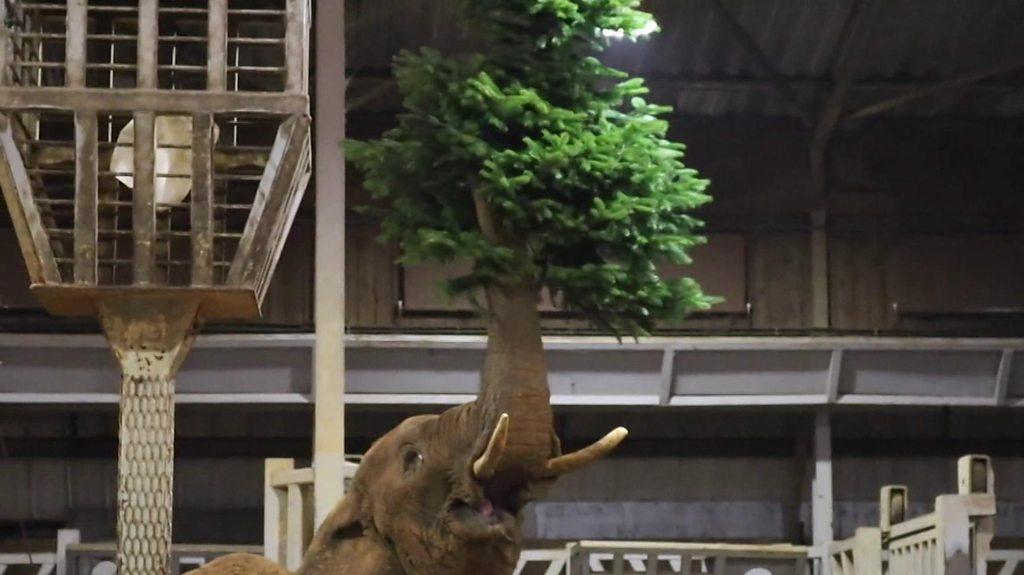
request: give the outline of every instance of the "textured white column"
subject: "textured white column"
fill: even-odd
[[[152,297],[120,297],[99,303],[100,322],[121,367],[122,375],[119,426],[117,513],[117,570],[119,575],[162,575],[168,573],[172,535],[175,407],[174,402],[174,377],[193,343],[198,303]]]

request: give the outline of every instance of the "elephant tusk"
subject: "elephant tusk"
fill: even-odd
[[[618,427],[593,444],[575,452],[550,459],[546,464],[545,471],[551,476],[559,476],[580,469],[605,456],[621,443],[629,433],[625,427]]]
[[[497,422],[483,454],[473,462],[473,473],[476,478],[483,480],[490,479],[494,474],[504,454],[508,436],[509,418],[508,413],[502,413]]]

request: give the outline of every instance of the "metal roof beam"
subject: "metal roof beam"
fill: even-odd
[[[785,77],[781,73],[751,34],[724,5],[721,0],[712,0],[711,5],[715,13],[719,15],[730,30],[734,38],[738,41],[748,54],[752,56],[767,75],[776,88],[785,98],[789,106],[808,126],[812,125],[812,120],[802,104],[799,94]]]
[[[844,120],[861,120],[868,117],[897,108],[911,102],[976,83],[985,79],[1012,71],[1024,66],[1024,58],[1015,58],[983,70],[914,90],[901,95],[878,102],[850,112],[845,115]]]

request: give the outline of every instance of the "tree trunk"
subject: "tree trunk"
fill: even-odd
[[[493,422],[502,412],[509,415],[509,434],[505,453],[496,475],[508,477],[534,477],[551,455],[553,420],[547,376],[548,369],[543,349],[537,303],[538,290],[534,285],[525,282],[517,285],[497,285],[489,287],[486,293],[489,311],[487,352],[483,369],[479,402],[484,416]]]

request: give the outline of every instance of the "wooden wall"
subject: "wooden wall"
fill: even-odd
[[[883,118],[841,131],[830,152],[828,211],[828,275],[831,331],[881,333],[1024,334],[1024,132],[1024,120],[895,119]],[[694,252],[695,264],[686,271],[700,280],[708,292],[727,299],[715,309],[664,328],[676,331],[793,333],[811,331],[810,211],[813,205],[806,149],[808,134],[801,124],[781,118],[675,118],[672,136],[688,144],[687,162],[711,180],[715,202],[702,211],[711,243]],[[350,329],[366,331],[479,331],[481,324],[464,303],[449,303],[430,279],[447,273],[431,266],[402,271],[395,263],[398,248],[377,242],[377,222],[352,212],[347,230],[347,316]],[[265,317],[255,325],[235,325],[232,329],[310,329],[312,322],[313,221],[308,201],[290,235],[264,307]],[[15,308],[33,307],[10,229],[0,231],[0,264],[13,272],[0,275],[0,305]],[[350,119],[350,134],[364,138],[379,134],[387,120],[356,115]],[[555,313],[545,319],[551,330],[587,330],[583,322]],[[354,173],[349,194],[351,206],[368,201]]]
[[[889,119],[846,128],[832,147],[828,201],[828,279],[831,330],[843,332],[980,333],[1024,333],[1024,173],[1019,166],[1024,154],[1024,121]],[[813,201],[807,158],[807,131],[800,124],[779,118],[681,118],[674,120],[673,136],[688,143],[688,163],[710,178],[715,202],[703,211],[711,243],[694,254],[696,263],[688,270],[710,293],[727,297],[714,311],[665,328],[673,330],[797,332],[811,330],[810,212]],[[429,279],[443,277],[447,271],[431,265],[404,271],[392,264],[398,249],[375,242],[375,223],[361,220],[349,226],[348,315],[353,330],[456,330],[480,328],[463,302],[447,302]],[[547,320],[550,329],[585,329],[583,323],[551,316]],[[372,122],[353,121],[361,138],[380,130]],[[361,200],[359,189],[351,197]]]

